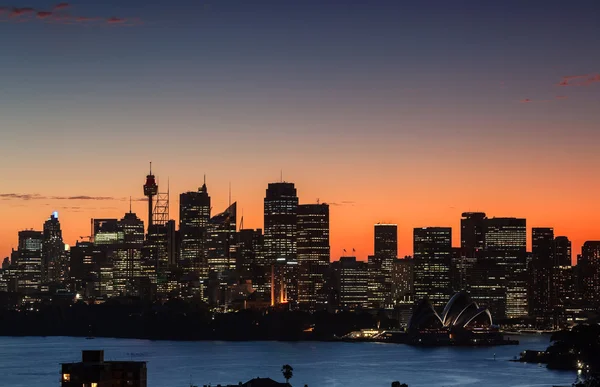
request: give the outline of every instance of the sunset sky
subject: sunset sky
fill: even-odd
[[[246,228],[262,227],[263,200],[267,184],[281,178],[296,183],[301,203],[330,202],[332,260],[354,247],[362,260],[373,251],[373,223],[398,222],[400,255],[412,254],[412,227],[453,226],[454,245],[460,246],[460,213],[466,211],[484,211],[490,216],[526,217],[528,227],[549,226],[572,240],[575,255],[585,240],[600,239],[600,3],[596,1],[425,1],[273,0],[269,1],[189,0],[152,1],[130,0],[77,1],[57,6],[57,2],[15,0],[0,11],[0,258],[17,246],[17,231],[28,228],[40,229],[52,211],[58,210],[67,244],[89,233],[90,217],[121,217],[129,208],[128,197],[140,198],[150,160],[162,188],[170,181],[172,218],[178,219],[178,193],[199,188],[205,173],[215,214],[227,206],[229,182]],[[146,203],[135,201],[132,208],[146,221]]]

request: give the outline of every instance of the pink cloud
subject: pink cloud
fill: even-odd
[[[524,99],[520,100],[520,103],[529,103],[534,102],[530,99]]]
[[[568,99],[568,96],[558,95],[560,96],[556,96],[555,99],[561,100],[566,99]]]
[[[65,9],[70,7],[70,4],[65,2],[57,4],[54,8],[54,10],[60,10]]]
[[[110,24],[122,24],[126,22],[126,19],[122,18],[114,17],[110,17],[112,18],[107,19],[107,23]]]
[[[591,74],[579,75],[563,76],[561,81],[556,85],[561,86],[589,86],[595,83],[600,82],[600,73],[593,73]]]
[[[51,12],[44,11],[40,11],[38,12],[37,13],[37,17],[40,19],[45,19],[50,17],[54,14]]]
[[[23,7],[25,8],[13,8],[10,14],[10,17],[18,17],[26,15],[31,14],[36,11],[32,8],[28,7]]]

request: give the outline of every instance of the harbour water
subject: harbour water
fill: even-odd
[[[35,386],[59,386],[59,363],[79,361],[81,349],[104,349],[106,360],[142,360],[148,362],[149,387],[189,387],[191,382],[195,385],[235,384],[257,377],[269,377],[283,382],[280,370],[284,363],[294,367],[294,375],[290,382],[293,386],[326,387],[388,387],[396,380],[414,387],[482,386],[497,387],[570,386],[576,376],[573,372],[550,371],[542,366],[509,361],[525,349],[541,350],[547,348],[549,337],[545,335],[518,336],[520,345],[483,348],[450,347],[434,348],[418,348],[397,344],[310,342],[180,342],[98,338],[91,340],[67,337],[0,337],[0,386],[24,387]]]

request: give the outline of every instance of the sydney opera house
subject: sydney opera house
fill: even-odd
[[[466,292],[459,292],[453,296],[444,308],[440,316],[427,298],[417,303],[407,329],[408,340],[414,344],[433,345],[488,345],[509,344],[513,342],[504,339],[502,334],[493,323],[492,316],[487,308],[479,307]]]

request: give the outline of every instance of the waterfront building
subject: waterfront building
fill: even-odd
[[[312,310],[325,308],[327,299],[325,284],[325,276],[330,264],[329,223],[329,205],[323,203],[319,204],[304,204],[298,206],[297,223],[297,239],[298,281],[298,302],[300,307]]]
[[[108,361],[104,360],[104,350],[84,350],[82,353],[82,361],[75,363],[61,363],[61,387],[120,387],[124,386],[139,387],[147,387],[147,367],[146,362],[140,361]]]
[[[414,228],[414,280],[415,302],[428,298],[435,307],[442,307],[451,295],[452,290],[450,280],[451,260],[452,248],[451,244],[452,238],[451,228],[447,227],[425,227],[423,228]]]

